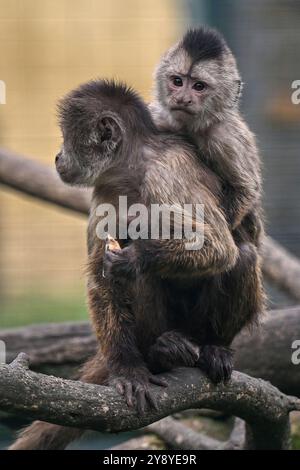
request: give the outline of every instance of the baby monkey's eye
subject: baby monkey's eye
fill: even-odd
[[[174,85],[179,87],[183,86],[183,82],[181,78],[182,77],[175,76],[173,78],[172,76],[172,81]]]
[[[206,83],[202,82],[203,81],[199,81],[197,82],[193,85],[193,89],[195,89],[197,91],[201,91],[205,89],[206,87]]]

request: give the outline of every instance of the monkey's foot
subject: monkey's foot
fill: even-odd
[[[136,406],[139,413],[142,414],[145,412],[146,408],[151,409],[151,408],[158,409],[157,401],[153,393],[150,389],[150,384],[154,384],[163,387],[167,387],[167,383],[162,379],[152,374],[145,368],[141,368],[137,369],[130,369],[119,376],[114,376],[109,379],[108,385],[114,386],[119,393],[124,397],[128,406],[131,407]]]
[[[200,352],[199,351],[199,346],[194,343],[178,331],[169,331],[162,334],[150,348],[148,359],[149,361],[150,369],[156,372],[168,371],[176,367],[194,367],[199,359]]]
[[[220,346],[212,345],[205,345],[201,347],[201,351],[199,360],[197,364],[208,376],[212,382],[216,384],[220,382],[227,382],[230,378],[232,373],[233,367],[233,353],[231,349]]]

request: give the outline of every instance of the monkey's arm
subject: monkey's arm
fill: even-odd
[[[255,206],[260,201],[261,195],[261,180],[260,161],[254,136],[250,131],[246,123],[236,116],[232,116],[228,121],[217,126],[210,136],[198,140],[199,149],[208,161],[209,166],[213,168],[222,179],[224,183],[224,192],[223,196],[225,213],[230,224],[233,230],[240,224],[243,219]]]
[[[188,239],[161,239],[137,240],[134,244],[138,253],[137,258],[139,261],[142,271],[149,271],[166,278],[181,278],[202,277],[217,274],[231,269],[234,265],[237,259],[238,251],[236,245],[224,216],[212,198],[208,197],[203,200],[204,204],[204,232],[200,244],[193,245]]]
[[[88,287],[88,297],[91,316],[101,346],[101,350],[109,373],[108,383],[114,386],[118,392],[125,396],[128,406],[133,406],[135,400],[139,412],[143,412],[147,403],[151,406],[157,406],[149,388],[150,383],[163,386],[164,382],[151,374],[146,365],[137,344],[136,331],[136,319],[132,310],[132,305],[134,297],[133,284],[127,279],[123,281],[112,272],[112,276],[102,277],[102,263],[103,251],[97,253],[93,252],[90,256],[90,271]]]

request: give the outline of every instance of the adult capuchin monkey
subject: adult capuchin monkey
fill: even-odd
[[[181,40],[167,51],[156,68],[155,77],[155,101],[149,106],[156,125],[161,129],[186,134],[197,146],[200,158],[221,178],[223,189],[222,203],[226,217],[233,231],[241,224],[246,225],[246,229],[253,237],[254,243],[258,243],[262,228],[261,215],[261,178],[260,161],[254,137],[239,112],[238,104],[241,87],[241,79],[234,56],[220,33],[212,29],[202,27],[188,31]]]
[[[140,413],[148,407],[156,407],[155,394],[150,384],[165,386],[163,379],[155,374],[179,366],[200,366],[214,382],[227,379],[232,369],[230,345],[235,335],[245,326],[254,322],[261,310],[262,293],[258,255],[241,242],[248,242],[247,233],[240,231],[240,244],[238,248],[221,208],[222,190],[219,178],[200,160],[194,148],[178,136],[158,131],[146,106],[136,93],[122,85],[99,80],[87,83],[70,93],[60,104],[60,121],[63,137],[63,146],[56,158],[56,168],[62,179],[68,184],[94,187],[88,230],[88,298],[91,317],[100,345],[98,352],[85,366],[80,379],[85,382],[113,386],[123,395],[128,406],[136,405]],[[118,213],[120,195],[128,196],[128,207],[135,203],[141,204],[151,211],[151,205],[160,204],[181,207],[185,204],[204,204],[204,237],[202,249],[187,249],[186,239],[167,238],[130,240],[115,236],[122,249],[105,252],[105,242],[97,236],[96,231],[99,221],[97,210],[100,204],[112,204]],[[82,434],[82,430],[36,421],[22,433],[11,449],[61,449]],[[214,298],[215,288],[222,286],[223,297]],[[198,223],[191,215],[194,226]]]

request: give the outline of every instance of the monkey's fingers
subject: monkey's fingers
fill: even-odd
[[[115,387],[117,391],[120,395],[124,395],[124,385],[121,381],[117,381],[115,384]]]
[[[198,361],[200,356],[200,347],[194,344],[187,340],[185,343],[186,348],[187,350],[190,354],[194,362]]]
[[[200,358],[198,362],[199,367],[204,370],[212,382],[216,384],[220,382],[227,382],[230,378],[232,373],[233,367],[233,354],[231,350],[227,348],[220,346],[210,345],[206,345],[202,347]]]
[[[151,407],[155,409],[157,412],[158,408],[158,405],[157,400],[154,396],[153,393],[148,390],[146,390],[145,394],[148,401]]]
[[[125,379],[121,378],[113,381],[112,384],[120,395],[124,396],[126,402],[129,407],[133,407],[133,388],[132,383],[124,378]]]
[[[133,387],[131,382],[130,381],[126,381],[125,386],[125,396],[126,402],[129,407],[133,407]]]
[[[137,386],[135,396],[137,409],[140,414],[144,414],[146,410],[147,409],[145,408],[158,410],[158,406],[157,401],[152,391],[149,390],[147,386],[143,386],[139,385],[141,386]]]
[[[165,358],[169,357],[170,363],[174,365],[183,366],[195,366],[195,364],[198,360],[200,355],[200,347],[192,340],[187,337],[182,333],[178,331],[168,331],[159,337],[156,342],[158,347]]]
[[[107,262],[111,262],[112,263],[119,258],[119,254],[117,251],[113,250],[110,250],[105,252],[104,258]]]
[[[157,376],[153,375],[152,374],[149,378],[149,382],[156,385],[164,387],[168,387],[168,383],[163,379]]]
[[[136,402],[137,409],[139,414],[144,414],[146,409],[146,395],[145,397],[146,392],[144,388],[138,386],[135,394]]]

